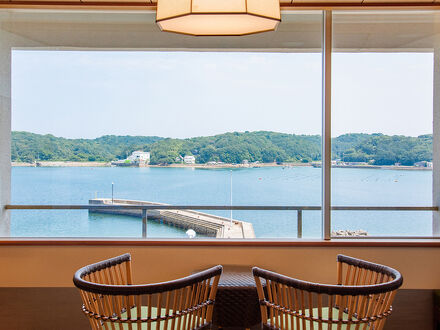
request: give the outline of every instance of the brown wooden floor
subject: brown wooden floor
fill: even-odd
[[[81,301],[76,288],[0,288],[0,329],[15,330],[71,330],[90,329],[87,320],[80,310]],[[395,300],[393,313],[388,320],[384,330],[433,330],[433,299],[431,290],[399,290]]]

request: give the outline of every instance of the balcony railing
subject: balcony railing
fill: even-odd
[[[239,206],[209,205],[145,205],[6,205],[4,209],[11,210],[79,210],[100,211],[123,210],[141,210],[142,214],[142,238],[147,238],[147,212],[150,210],[226,210],[249,211],[296,211],[297,215],[297,238],[302,238],[303,234],[303,211],[321,211],[321,206],[285,206],[269,205],[253,206],[243,205]],[[434,206],[333,206],[331,211],[434,211],[438,212],[440,207]],[[353,238],[396,238],[438,238],[431,236],[358,236]],[[332,238],[347,238],[345,237],[340,237],[332,236]]]

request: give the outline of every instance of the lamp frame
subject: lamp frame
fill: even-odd
[[[243,36],[257,34],[266,32],[275,31],[281,21],[281,14],[279,19],[273,17],[252,13],[246,11],[242,12],[198,12],[200,11],[194,12],[192,10],[192,2],[190,12],[172,16],[165,18],[160,19],[156,19],[156,23],[162,31],[167,32],[186,35],[193,36],[207,37],[232,36]],[[270,29],[253,32],[234,34],[208,34],[204,35],[185,32],[180,32],[172,30],[163,29],[159,23],[174,19],[194,15],[216,16],[225,15],[245,15],[252,16],[264,19],[272,20],[277,22],[273,29]],[[281,11],[281,5],[280,8]]]

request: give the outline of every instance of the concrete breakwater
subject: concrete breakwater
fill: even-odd
[[[251,223],[237,220],[231,220],[227,218],[192,210],[181,210],[151,209],[147,211],[147,219],[157,221],[169,225],[185,229],[193,229],[196,233],[211,237],[222,238],[255,238],[254,230]],[[89,200],[89,204],[93,205],[124,206],[122,205],[149,206],[157,205],[160,206],[167,206],[167,204],[144,201],[118,199],[99,198]],[[92,210],[90,212],[142,217],[142,209],[136,209],[116,208],[105,210],[106,209]]]

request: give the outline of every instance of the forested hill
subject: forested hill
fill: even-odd
[[[12,131],[11,154],[12,161],[22,162],[45,161],[110,161],[120,158],[126,158],[134,150],[141,149],[146,145],[153,143],[161,139],[161,138],[153,136],[116,136],[110,135],[104,136],[94,139],[68,139],[54,136],[49,134],[43,135],[25,132],[20,132]]]
[[[259,161],[265,163],[278,162],[297,161],[306,160],[311,161],[320,159],[320,136],[316,135],[311,136],[287,134],[263,131],[238,133],[240,132],[228,133],[206,137],[198,137],[186,139],[163,139],[149,146],[149,150],[151,153],[151,162],[156,164],[163,163],[172,163],[179,155],[192,155],[196,156],[196,162],[201,163],[205,163],[211,161],[220,161],[226,163],[240,163],[244,160],[251,162]]]
[[[55,137],[51,135],[42,135],[24,132],[12,132],[12,161],[32,162],[36,160],[47,161],[107,161],[126,158],[132,151],[140,149],[151,152],[151,164],[173,164],[179,156],[194,155],[197,163],[206,163],[210,161],[229,163],[240,163],[244,160],[266,162],[304,162],[319,161],[321,156],[321,139],[319,135],[298,135],[264,131],[244,132],[227,133],[206,137],[198,137],[186,139],[175,139],[150,136],[105,136],[95,139],[68,139]],[[398,162],[404,165],[411,165],[419,161],[432,161],[432,135],[422,135],[418,137],[396,136],[389,136],[381,134],[361,134],[353,133],[342,135],[333,139],[332,145],[333,153],[333,158],[351,162],[368,162],[378,165],[391,165]]]

